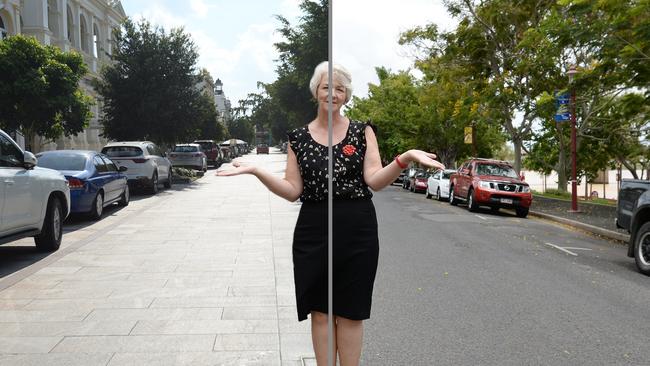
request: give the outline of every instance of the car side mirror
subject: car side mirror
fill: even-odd
[[[119,168],[119,172],[124,172],[128,170],[129,169],[125,166],[120,166]]]
[[[34,168],[37,164],[37,159],[34,154],[28,151],[24,151],[23,161],[23,165],[25,169],[30,170]]]

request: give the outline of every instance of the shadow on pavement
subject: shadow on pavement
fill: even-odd
[[[14,246],[8,245],[0,246],[0,279],[35,263],[55,253],[56,252],[49,253],[45,253],[37,251],[35,246],[33,240],[30,240],[31,245],[19,246]]]

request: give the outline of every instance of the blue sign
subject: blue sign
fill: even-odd
[[[556,105],[555,122],[565,122],[570,120],[571,114],[569,108],[570,98],[569,93],[564,93],[560,94],[556,93]]]

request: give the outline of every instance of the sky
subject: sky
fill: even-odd
[[[299,0],[121,0],[126,14],[133,19],[145,18],[154,24],[162,26],[167,30],[182,26],[190,34],[198,47],[199,57],[198,66],[207,69],[215,80],[219,78],[223,83],[224,92],[234,106],[249,93],[257,91],[257,81],[268,83],[275,81],[278,53],[272,45],[283,38],[275,31],[280,25],[273,15],[282,15],[295,25],[300,15]],[[395,71],[410,68],[413,62],[406,49],[396,44],[400,33],[415,26],[436,23],[443,29],[451,29],[455,23],[446,12],[441,0],[332,0],[333,10],[333,60],[347,68],[352,74],[354,95],[361,97],[367,96],[367,83],[378,83],[374,67],[383,66]]]

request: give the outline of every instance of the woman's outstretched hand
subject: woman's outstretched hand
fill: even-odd
[[[434,168],[439,169],[445,169],[445,165],[436,160],[435,160],[437,156],[435,154],[427,152],[420,150],[416,150],[412,149],[414,150],[409,150],[404,154],[408,160],[418,163],[425,166]]]
[[[214,175],[221,176],[232,176],[244,174],[253,174],[256,168],[252,166],[241,165],[240,161],[234,160],[232,162],[233,169],[229,169],[219,170]]]

